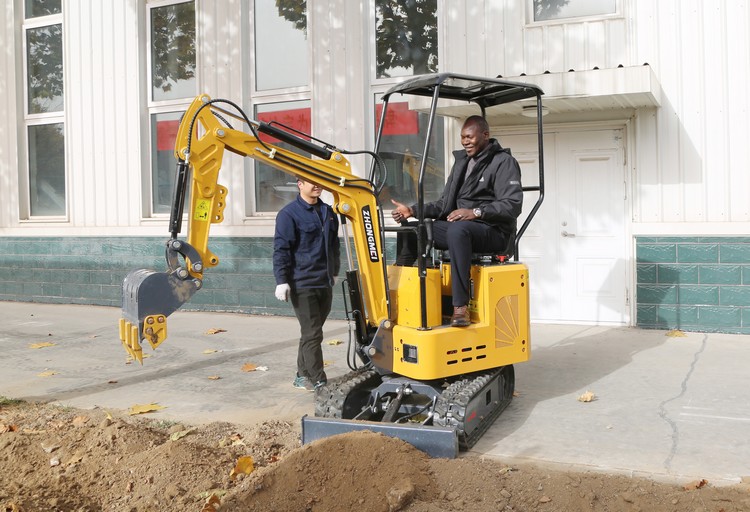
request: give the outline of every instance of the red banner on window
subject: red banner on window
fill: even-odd
[[[165,121],[157,121],[156,126],[156,132],[157,151],[174,151],[175,143],[180,122],[179,120],[167,120]]]
[[[267,123],[273,122],[284,125],[304,134],[309,134],[311,130],[311,109],[308,107],[305,108],[284,110],[270,112],[258,113],[258,120]],[[269,143],[277,144],[280,141],[266,134],[260,134],[260,140]],[[278,128],[284,129],[282,126]]]
[[[407,102],[390,102],[388,105],[388,110],[382,135],[406,135],[417,134],[419,126],[417,112],[409,109]],[[383,104],[376,104],[376,128],[378,127],[382,113]]]

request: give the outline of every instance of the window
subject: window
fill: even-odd
[[[294,176],[254,160],[254,177],[255,203],[257,212],[276,212],[296,197],[298,190]],[[299,133],[307,134],[311,133],[311,104],[309,100],[260,105],[256,109],[256,116],[257,120],[270,123],[274,122],[288,127]],[[305,153],[291,145],[261,133],[260,140],[294,152],[310,157],[310,153]],[[251,197],[246,197],[246,205],[252,204]],[[246,194],[250,195],[250,190],[248,186]]]
[[[408,102],[397,102],[393,99],[389,103],[388,112],[382,134],[378,153],[383,159],[388,172],[386,182],[381,192],[380,201],[385,209],[391,209],[391,199],[410,205],[417,201],[418,181],[425,141],[426,128],[429,118],[427,114],[408,109]],[[443,117],[437,117],[433,128],[432,139],[423,181],[425,202],[433,201],[439,198],[442,193],[445,182],[444,139]],[[382,103],[378,101],[376,108],[376,131],[382,111]]]
[[[608,15],[617,13],[617,0],[533,0],[533,21],[547,21],[581,17]]]
[[[26,153],[27,174],[21,181],[27,190],[20,195],[28,200],[22,202],[21,218],[56,216],[65,216],[67,211],[66,202],[63,62],[63,33],[61,0],[25,0],[23,29],[24,49]]]
[[[173,2],[153,1],[148,6],[149,54],[149,98],[151,165],[151,214],[170,213],[174,186],[175,165],[174,148],[180,117],[189,104],[197,94],[195,5],[193,1]]]
[[[307,36],[308,17],[307,0],[254,0],[251,20],[253,43],[253,87],[251,95],[254,101],[254,115],[257,120],[284,125],[299,133],[308,134],[312,133],[310,89],[310,43]],[[245,216],[273,214],[296,197],[298,191],[295,178],[273,167],[248,159],[245,164]],[[260,140],[308,156],[291,145],[261,134]]]
[[[431,73],[438,71],[438,47],[437,0],[375,0],[375,39],[376,79],[386,78]]]
[[[309,85],[309,47],[307,37],[307,19],[306,0],[289,0],[282,2],[275,0],[255,0],[254,7],[255,64],[256,90],[260,91],[305,86]]]
[[[374,79],[371,90],[374,94],[374,125],[376,133],[382,112],[380,94],[395,81],[390,78],[438,72],[438,19],[437,0],[374,0],[374,38],[375,60]],[[378,150],[385,163],[387,171],[386,183],[381,192],[380,201],[385,209],[391,209],[391,199],[410,205],[417,201],[419,172],[422,164],[428,115],[409,109],[408,102],[391,98]],[[424,180],[424,200],[428,202],[439,198],[445,185],[445,161],[444,120],[438,116],[433,127],[430,153],[427,157]]]

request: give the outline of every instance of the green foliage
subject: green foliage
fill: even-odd
[[[194,1],[151,9],[152,54],[152,82],[154,87],[160,88],[165,92],[169,92],[175,82],[194,78],[196,67],[196,37],[195,8]]]

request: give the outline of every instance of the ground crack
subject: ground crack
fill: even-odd
[[[670,427],[672,431],[672,444],[669,453],[664,462],[664,466],[668,472],[671,468],[671,464],[676,452],[679,442],[679,430],[675,421],[670,418],[666,409],[666,405],[682,397],[686,391],[688,382],[693,372],[701,354],[705,350],[708,335],[704,333],[700,348],[694,355],[693,360],[687,373],[681,384],[681,390],[677,395],[660,403],[659,408],[659,415]]]

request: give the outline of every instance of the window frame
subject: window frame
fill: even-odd
[[[166,212],[156,212],[154,189],[156,176],[154,167],[155,163],[153,156],[155,152],[156,135],[152,127],[152,117],[161,114],[180,114],[186,111],[200,89],[199,42],[199,0],[146,0],[144,8],[146,41],[145,50],[146,75],[145,85],[146,112],[145,125],[145,160],[147,164],[144,169],[142,188],[145,199],[142,203],[142,217],[146,219],[162,219],[171,215],[171,203]],[[196,50],[195,75],[196,90],[193,96],[163,100],[153,100],[152,61],[152,47],[153,43],[152,30],[152,10],[158,8],[193,2],[195,13],[195,46]]]
[[[620,18],[624,17],[623,10],[623,0],[615,0],[615,13],[603,14],[596,14],[573,17],[538,21],[534,20],[534,0],[527,0],[525,5],[526,27],[533,27],[555,25],[570,24]]]
[[[382,104],[382,96],[394,85],[414,76],[412,75],[382,78],[378,78],[377,74],[376,15],[376,0],[367,0],[367,10],[364,14],[365,18],[367,43],[364,49],[367,53],[366,60],[369,64],[369,93],[365,110],[370,121],[365,125],[367,138],[371,141],[371,145],[374,149],[375,139],[377,134],[376,126],[379,121],[377,114],[377,105]],[[438,60],[436,72],[441,72],[443,61],[443,44],[445,25],[444,0],[436,0],[437,16],[437,46]],[[443,177],[443,184],[447,180],[451,167],[451,150],[450,139],[452,135],[451,122],[446,119],[444,123],[442,136],[443,142],[443,159],[445,166]],[[390,211],[392,207],[391,203],[381,205],[385,211]],[[417,148],[420,152],[423,148]]]
[[[23,0],[21,4],[21,40],[23,101],[21,138],[19,146],[20,152],[19,158],[23,163],[19,168],[19,222],[24,223],[55,222],[69,222],[70,217],[69,185],[70,181],[67,149],[68,139],[66,132],[65,83],[65,30],[63,9],[65,5],[61,4],[61,12],[55,14],[26,18],[26,2],[32,0]],[[63,124],[63,153],[64,207],[62,213],[49,215],[33,215],[32,210],[31,183],[31,151],[28,133],[30,128],[36,126]],[[28,50],[28,31],[55,25],[61,25],[61,48],[63,67],[63,74],[62,107],[59,111],[49,112],[31,113],[29,108],[30,96],[28,75],[29,71]]]
[[[390,86],[416,75],[401,75],[393,77],[378,78],[377,73],[377,42],[375,10],[377,0],[367,0],[367,10],[365,13],[367,31],[366,32],[367,42],[366,49],[367,53],[366,60],[369,64],[370,93],[383,93],[388,90]],[[440,72],[442,59],[443,30],[444,0],[435,0],[437,13],[437,52],[438,60],[436,72]],[[374,135],[371,137],[374,142]]]
[[[243,19],[244,26],[248,27],[247,36],[246,54],[243,60],[248,64],[244,82],[244,90],[248,92],[247,96],[248,100],[244,106],[245,111],[252,113],[251,117],[255,117],[257,111],[265,106],[282,103],[293,103],[303,101],[310,102],[311,120],[310,133],[315,134],[315,104],[312,93],[313,71],[313,50],[312,43],[314,36],[312,19],[313,13],[310,8],[311,0],[307,0],[307,39],[309,64],[307,85],[261,90],[256,89],[257,83],[256,33],[253,29],[255,17],[255,0],[248,0],[249,8]],[[256,174],[259,163],[253,159],[247,157],[244,161],[243,172],[244,196],[245,202],[243,213],[244,222],[252,222],[276,217],[277,211],[261,211],[258,207],[256,183]]]

